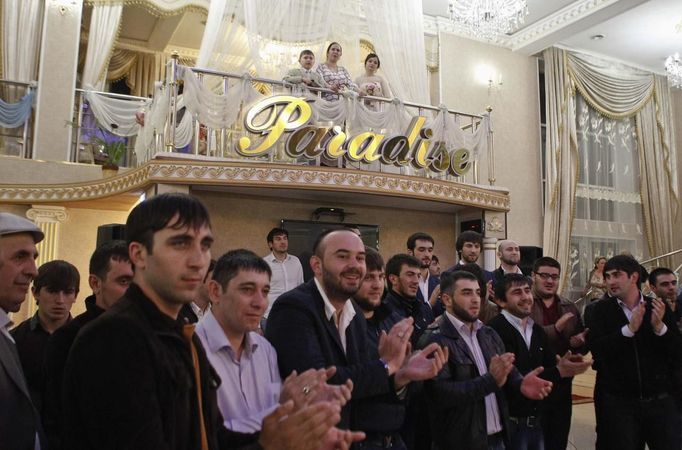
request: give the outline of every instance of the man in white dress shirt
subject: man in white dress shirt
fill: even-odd
[[[267,243],[272,252],[263,258],[267,263],[271,269],[272,275],[270,282],[270,290],[268,296],[268,304],[264,317],[267,318],[274,302],[278,296],[294,288],[303,283],[303,269],[300,261],[296,256],[288,254],[288,231],[281,228],[274,228],[267,234]]]

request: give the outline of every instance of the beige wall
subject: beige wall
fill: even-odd
[[[496,185],[510,188],[511,210],[508,216],[508,236],[522,245],[533,245],[542,246],[541,169],[541,149],[539,119],[539,101],[537,63],[535,58],[523,56],[503,49],[441,32],[441,73],[443,102],[453,109],[471,113],[482,113],[487,105],[491,105],[494,129]],[[501,75],[503,84],[489,91],[487,85],[476,80],[477,72],[481,66],[489,66],[496,73]],[[486,161],[483,157],[481,175],[481,183],[487,183]]]
[[[200,192],[193,192],[204,201],[210,212],[216,237],[213,254],[216,258],[228,250],[238,248],[248,248],[263,256],[269,252],[265,236],[281,219],[310,220],[312,212],[319,207],[330,206],[326,203],[317,203],[312,201],[292,200],[282,198],[237,196],[225,193]],[[417,231],[423,231],[431,234],[436,242],[435,251],[444,269],[455,264],[455,236],[456,216],[452,214],[364,206],[335,202],[333,206],[343,208],[355,214],[348,220],[355,223],[372,224],[380,226],[380,252],[386,259],[394,254],[406,251],[405,243],[409,235]]]
[[[677,167],[678,173],[677,177],[678,185],[678,195],[682,197],[682,175],[679,170],[682,170],[682,89],[677,89],[671,88],[671,104],[673,112],[674,135]],[[682,202],[678,202],[678,215],[677,220],[673,225],[674,248],[669,250],[682,249],[682,234],[678,231],[682,229]],[[682,257],[679,255],[673,259],[674,263],[678,265],[682,262]]]

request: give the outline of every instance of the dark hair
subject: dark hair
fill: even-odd
[[[300,52],[298,60],[299,58],[299,60],[305,55],[312,55],[313,57],[315,56],[313,52],[312,51],[308,49],[305,49]]]
[[[632,256],[626,255],[617,255],[607,260],[603,270],[605,275],[608,271],[618,270],[624,272],[630,277],[634,273],[638,273],[637,287],[640,288],[643,280],[647,278],[647,272]]]
[[[463,247],[466,242],[479,243],[477,244],[482,245],[482,238],[481,234],[471,230],[467,230],[460,233],[456,241],[456,251],[461,254]]]
[[[433,238],[428,234],[422,232],[418,232],[411,235],[408,239],[406,244],[408,250],[414,251],[416,244],[416,240],[423,240],[431,242],[431,244],[435,246],[435,242]]]
[[[504,275],[501,279],[496,282],[494,287],[495,297],[498,300],[506,302],[506,291],[510,288],[514,286],[525,285],[532,287],[532,282],[530,278],[522,274],[514,273],[510,273]]]
[[[212,258],[210,261],[209,266],[203,281],[205,284],[207,280],[208,280],[209,276],[215,269],[217,262],[216,260]],[[211,279],[213,279],[212,276]]]
[[[484,273],[482,268],[475,263],[467,263],[466,265],[460,266],[458,270],[470,273],[474,275],[478,280],[482,295],[487,292],[487,283],[484,277]]]
[[[89,264],[89,274],[94,275],[103,280],[104,280],[111,267],[110,263],[112,260],[117,261],[130,262],[128,248],[125,241],[121,240],[113,240],[111,241],[105,242],[96,249],[91,256]]]
[[[327,48],[326,52],[327,56],[330,50],[333,45],[338,45],[341,50],[343,50],[342,49],[341,45],[337,42],[333,41],[335,42],[331,42]]]
[[[371,247],[365,245],[365,258],[366,270],[367,272],[380,270],[384,270],[384,262],[382,257],[378,251]]]
[[[550,267],[555,268],[561,271],[561,266],[559,262],[555,259],[550,257],[544,256],[546,257],[541,257],[536,260],[533,265],[532,270],[533,273],[537,273],[540,267]]]
[[[53,260],[42,265],[38,268],[37,275],[33,281],[33,288],[37,294],[44,286],[50,290],[55,292],[66,291],[70,289],[75,289],[76,295],[79,291],[80,281],[80,275],[76,267],[67,261],[61,260]]]
[[[458,271],[448,272],[444,273],[441,277],[440,283],[440,287],[441,293],[446,293],[451,296],[454,291],[454,288],[458,280],[469,280],[474,281],[478,283],[480,289],[480,281],[477,276],[472,273],[468,271],[462,270],[456,270]]]
[[[165,193],[150,198],[137,205],[129,214],[126,224],[126,238],[128,246],[131,242],[138,242],[145,246],[150,255],[153,250],[153,234],[168,226],[171,221],[177,216],[177,220],[173,223],[174,230],[189,226],[197,230],[203,226],[211,227],[208,211],[200,200],[188,194],[176,193]]]
[[[237,276],[240,271],[254,271],[260,273],[267,273],[268,277],[272,276],[271,268],[266,262],[252,251],[245,249],[238,249],[229,251],[223,255],[217,260],[213,273],[212,279],[219,283],[225,290],[230,280]]]
[[[401,269],[403,265],[414,268],[421,268],[421,264],[419,260],[415,257],[411,255],[405,254],[396,254],[390,258],[386,264],[386,277],[388,278],[389,275],[394,275],[399,276]]]
[[[434,262],[439,263],[439,259],[436,255],[432,255],[431,261]]]
[[[673,271],[668,268],[662,267],[660,267],[655,269],[649,274],[648,281],[651,286],[655,286],[657,282],[657,278],[662,275],[676,275]]]
[[[376,58],[377,60],[377,68],[380,68],[380,60],[377,54],[373,53],[370,53],[366,56],[364,64],[365,66],[370,58]]]
[[[285,235],[288,239],[289,233],[286,229],[275,227],[267,234],[267,241],[268,243],[272,243],[274,239],[274,237],[282,235]]]

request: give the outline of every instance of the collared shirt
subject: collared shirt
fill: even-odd
[[[504,274],[523,274],[523,273],[519,266],[516,266],[516,270],[514,271],[506,271],[503,266],[499,266],[501,267]]]
[[[429,284],[430,272],[427,271],[427,273],[426,277],[420,277],[419,280],[419,290],[421,291],[423,300],[426,304],[429,304]]]
[[[632,318],[633,312],[620,298],[616,298],[618,304],[623,311],[629,322]],[[635,336],[635,332],[634,334],[626,323],[621,329],[623,336],[631,338]],[[654,330],[654,333],[659,336],[664,335],[668,330],[667,325],[664,323],[661,329],[658,333]],[[635,307],[635,308],[641,304],[645,303],[643,296],[640,291],[640,298]]]
[[[6,337],[11,341],[9,342],[15,343],[15,342],[9,331],[13,323],[4,309],[0,308],[0,332]]]
[[[339,332],[340,339],[345,353],[346,350],[346,331],[356,313],[355,308],[354,308],[350,299],[346,300],[343,308],[341,311],[337,312],[335,307],[330,302],[322,286],[316,277],[314,280],[318,290],[319,291],[324,302],[326,319],[330,320],[334,319],[334,322]]]
[[[198,320],[202,319],[206,312],[197,304],[194,302],[190,302],[190,306],[195,315],[197,316]],[[206,310],[209,310],[211,305],[210,302]]]
[[[294,288],[303,283],[304,279],[302,266],[298,258],[295,256],[287,254],[283,262],[279,260],[271,253],[263,258],[268,264],[272,271],[272,276],[270,282],[270,290],[268,296],[268,308],[264,316],[267,318],[274,302],[280,295]]]
[[[522,320],[503,309],[502,313],[504,316],[521,335],[526,343],[528,349],[530,349],[533,328],[534,322],[530,317],[526,318],[526,324],[525,328],[523,327]]]
[[[488,371],[484,356],[477,338],[477,333],[484,324],[478,319],[474,324],[473,332],[468,325],[446,311],[446,315],[459,334],[465,342],[472,354],[480,376],[484,376]],[[487,435],[492,435],[502,431],[501,418],[495,392],[485,396]]]
[[[260,430],[263,418],[269,414],[277,407],[281,388],[281,380],[278,367],[276,351],[266,339],[254,332],[247,333],[244,340],[244,347],[239,360],[236,359],[236,352],[210,309],[196,327],[196,333],[205,348],[208,359],[222,381],[217,394],[219,408],[224,420],[225,427],[234,431],[252,433]]]

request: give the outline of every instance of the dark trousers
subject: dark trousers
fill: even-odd
[[[543,406],[542,425],[544,437],[545,450],[566,450],[568,442],[568,438],[570,430],[572,411],[572,378],[566,378],[556,382],[551,393],[544,401]]]
[[[545,450],[541,421],[523,417],[525,418],[510,418],[510,444],[508,448],[511,450]]]
[[[609,394],[600,389],[595,397],[595,411],[597,415],[599,448],[605,450],[643,450],[645,444],[652,450],[679,450],[682,444],[680,434],[680,417],[672,397],[665,395],[644,399],[628,398]]]
[[[382,450],[386,449],[397,450],[408,450],[399,433],[398,432],[386,435],[383,435],[379,433],[370,433],[372,432],[366,434],[366,438],[362,441],[355,443],[352,448],[354,450]]]

